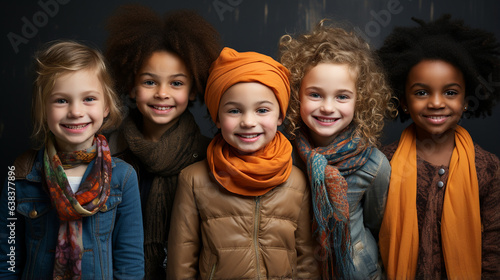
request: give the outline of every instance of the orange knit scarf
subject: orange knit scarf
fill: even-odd
[[[233,193],[248,196],[261,196],[287,180],[292,170],[292,145],[282,133],[278,132],[272,141],[262,149],[254,153],[248,154],[241,154],[234,148],[227,143],[220,134],[216,135],[210,144],[207,150],[207,160],[211,171],[216,179],[224,188]]]
[[[445,193],[441,225],[441,229],[443,252],[448,279],[480,279],[481,273],[481,226],[478,184],[475,163],[475,154],[473,142],[469,134],[464,128],[457,126],[455,133],[455,147],[450,161],[448,182]],[[419,243],[419,239],[416,200],[417,167],[416,138],[415,126],[411,125],[403,132],[397,149],[391,161],[392,170],[387,204],[379,236],[380,251],[387,273],[388,279],[415,279]]]

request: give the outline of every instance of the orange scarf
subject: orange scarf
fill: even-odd
[[[292,146],[288,140],[281,132],[278,132],[272,141],[262,149],[254,153],[248,154],[241,154],[234,148],[227,143],[220,134],[216,135],[210,144],[207,150],[207,159],[210,170],[218,182],[226,189],[230,192],[246,196],[259,196],[264,194],[287,180],[292,170]]]
[[[473,141],[469,134],[464,128],[457,126],[455,133],[455,147],[450,161],[449,176],[444,198],[441,229],[443,252],[448,279],[480,279],[481,273],[481,226],[478,184],[475,166],[475,154]],[[379,236],[379,243],[381,255],[389,279],[415,279],[419,243],[419,239],[416,200],[417,167],[416,138],[415,125],[411,125],[403,132],[397,149],[391,161],[392,170],[386,208]]]

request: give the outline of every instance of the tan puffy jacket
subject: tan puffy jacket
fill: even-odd
[[[187,167],[179,174],[179,183],[173,209],[171,227],[169,236],[167,269],[168,279],[320,279],[318,261],[314,258],[311,225],[312,216],[309,190],[305,176],[298,168],[293,167],[289,180],[260,197],[249,197],[234,194],[221,187],[209,172],[206,160]]]

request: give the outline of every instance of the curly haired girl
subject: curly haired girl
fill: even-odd
[[[407,278],[412,279],[500,279],[500,249],[498,241],[500,237],[500,161],[496,156],[484,150],[474,143],[468,132],[458,124],[463,115],[479,117],[491,113],[491,108],[499,99],[498,89],[484,83],[489,76],[497,82],[500,72],[500,45],[491,33],[465,26],[463,21],[451,19],[446,15],[431,23],[416,20],[421,26],[395,28],[378,52],[386,69],[396,97],[400,100],[399,115],[402,121],[411,118],[413,123],[404,130],[399,141],[382,148],[383,152],[391,159],[392,172],[386,210],[380,233],[380,250],[389,279]]]
[[[381,275],[377,242],[378,234],[384,211],[390,173],[390,165],[386,158],[376,147],[377,139],[383,127],[385,115],[394,111],[389,102],[391,93],[382,70],[368,45],[352,32],[348,32],[344,29],[327,26],[323,19],[311,33],[299,36],[295,39],[286,34],[280,39],[281,61],[290,71],[292,95],[286,125],[302,163],[303,169],[307,170],[312,190],[314,217],[314,229],[319,246],[324,279],[367,279]]]
[[[119,131],[110,137],[110,145],[114,153],[133,165],[138,172],[144,221],[146,270],[146,279],[165,279],[168,234],[173,201],[177,186],[177,180],[180,170],[189,165],[205,158],[209,139],[202,135],[192,115],[187,108],[199,95],[202,99],[210,65],[220,52],[219,37],[215,29],[197,13],[190,11],[178,11],[167,14],[163,19],[147,7],[133,5],[121,7],[109,20],[109,35],[106,54],[116,79],[118,93],[132,99],[132,108]]]

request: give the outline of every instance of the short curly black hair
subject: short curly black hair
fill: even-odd
[[[220,36],[213,26],[195,11],[181,10],[166,13],[163,18],[152,10],[143,5],[122,5],[114,15],[109,18],[107,26],[109,34],[106,44],[105,55],[111,66],[112,73],[117,86],[117,90],[120,95],[128,95],[134,86],[135,77],[145,61],[156,51],[169,51],[179,56],[192,76],[193,84],[191,91],[196,93],[202,103],[210,65],[218,56],[221,50]]]
[[[491,85],[490,81],[500,81],[500,45],[493,34],[484,30],[471,28],[464,25],[463,20],[451,19],[451,15],[445,14],[435,21],[426,23],[420,19],[411,18],[421,26],[415,27],[396,27],[385,40],[383,45],[377,52],[382,61],[387,73],[393,91],[396,98],[403,102],[405,98],[405,85],[409,71],[414,66],[423,60],[443,60],[457,67],[464,74],[467,109],[465,117],[477,117],[491,115],[492,108],[499,101],[500,97],[498,88]],[[410,117],[403,113],[401,106],[398,107],[401,122],[405,121]]]

